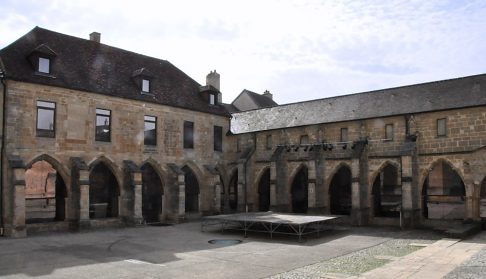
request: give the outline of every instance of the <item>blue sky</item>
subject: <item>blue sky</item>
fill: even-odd
[[[0,49],[37,26],[79,37],[88,38],[88,34],[94,31],[100,32],[102,43],[168,60],[200,83],[205,83],[205,75],[215,68],[220,74],[224,102],[231,102],[244,88],[260,93],[270,90],[278,103],[287,103],[457,77],[486,73],[486,1],[416,1],[349,1],[283,1],[275,0],[217,1],[213,0],[199,1],[96,1],[92,0],[74,1],[20,1],[0,0],[2,15],[0,27]]]

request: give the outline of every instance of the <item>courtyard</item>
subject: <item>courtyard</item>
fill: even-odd
[[[226,231],[222,233],[216,229],[202,232],[199,221],[169,226],[150,226],[133,228],[111,229],[77,233],[38,233],[22,239],[0,238],[0,278],[28,278],[32,277],[49,278],[360,278],[443,278],[479,278],[485,271],[486,231],[466,240],[448,239],[431,230],[401,230],[397,228],[332,226],[318,236],[310,235],[300,244],[295,236],[274,236],[272,240],[267,234],[250,233],[248,238],[244,238],[241,232]],[[243,241],[236,245],[212,244],[207,241],[217,239]]]

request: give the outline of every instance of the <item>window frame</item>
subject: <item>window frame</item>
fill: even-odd
[[[155,116],[148,115],[144,115],[144,145],[147,146],[157,146],[157,117]],[[147,138],[146,134],[147,130],[146,131],[147,125],[150,123],[154,125],[154,133],[153,140]],[[150,118],[152,119],[147,119]]]
[[[36,103],[36,136],[38,137],[55,138],[56,130],[56,102],[41,100],[37,100]],[[51,129],[43,129],[39,128],[39,110],[50,111],[53,113],[52,120],[53,127],[51,131]],[[38,103],[48,103],[53,104],[53,107],[43,106]]]
[[[385,138],[383,138],[387,141],[393,141],[394,139],[394,125],[391,123],[387,124],[385,124]],[[388,129],[391,128],[391,136],[389,137],[388,133],[389,133]]]
[[[184,121],[183,126],[183,148],[186,149],[194,149],[194,122],[190,121]],[[188,132],[191,131],[191,135],[189,139],[189,137]]]
[[[150,93],[151,91],[151,80],[146,78],[142,78],[141,89],[142,92],[145,93]],[[145,90],[146,89],[148,90]]]
[[[223,128],[224,127],[215,125],[214,127],[213,125],[213,150],[216,151],[222,152],[223,150]],[[217,141],[218,140],[220,141]]]
[[[447,118],[438,118],[436,121],[436,129],[437,131],[436,136],[439,137],[447,137]],[[440,122],[442,122],[443,120],[443,133],[439,133],[440,131]]]
[[[95,141],[100,142],[111,142],[112,121],[112,111],[108,109],[100,108],[96,108],[95,111],[95,137]],[[98,133],[98,127],[102,127],[105,125],[102,125],[98,126],[98,119],[99,115],[101,117],[108,117],[108,132],[107,139],[103,138],[103,136],[102,135]],[[107,111],[108,113],[109,114],[104,114],[100,111]]]
[[[51,72],[51,59],[47,58],[48,57],[39,56],[37,60],[37,72],[43,74],[50,74]],[[43,68],[46,67],[47,67],[47,71],[44,71]],[[48,64],[41,63],[41,61],[44,61]],[[41,66],[45,66],[43,67],[41,68]]]
[[[349,139],[348,134],[348,128],[346,127],[342,127],[340,130],[340,141],[343,142],[348,142]]]
[[[212,105],[216,105],[216,98],[215,94],[209,94],[209,104]]]

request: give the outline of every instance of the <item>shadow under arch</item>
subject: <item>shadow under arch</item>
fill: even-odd
[[[26,223],[40,223],[56,221],[63,221],[70,217],[70,213],[66,205],[69,204],[68,197],[72,197],[71,186],[71,178],[68,174],[68,170],[55,158],[47,154],[41,154],[30,161],[25,168],[25,184]]]
[[[439,158],[431,163],[427,169],[423,171],[423,175],[421,183],[422,211],[423,217],[427,219],[454,220],[461,220],[466,218],[466,206],[465,202],[466,190],[463,177],[460,170],[456,168],[450,161],[444,158]]]
[[[290,197],[291,211],[294,213],[307,213],[308,207],[308,167],[306,163],[302,163],[296,168],[295,168],[290,177],[291,178]]]
[[[228,197],[229,208],[232,212],[236,212],[238,209],[238,194],[239,196],[238,189],[238,178],[239,172],[238,174],[238,169],[237,167],[232,170],[229,181],[227,189]]]
[[[268,165],[261,170],[256,178],[255,184],[257,185],[256,189],[257,199],[258,204],[257,205],[258,211],[269,211],[270,209],[270,189],[271,169]]]
[[[379,169],[373,173],[370,185],[372,185],[370,197],[374,216],[381,217],[389,217],[398,218],[400,214],[402,199],[402,189],[400,184],[399,186],[399,164],[387,160],[382,163]]]
[[[142,215],[145,223],[154,223],[162,221],[164,210],[164,197],[169,192],[165,190],[167,184],[165,179],[167,178],[160,166],[154,159],[148,159],[142,163],[140,168],[142,177]]]
[[[482,182],[480,186],[480,194],[479,192],[480,198],[480,218],[483,218],[481,219],[486,220],[486,176],[485,176],[482,181]]]
[[[104,156],[100,156],[89,164],[89,177],[90,185],[89,190],[90,218],[98,219],[99,218],[111,218],[120,216],[119,200],[124,191],[121,177],[122,174],[120,170],[113,161]]]
[[[185,213],[196,213],[200,212],[200,190],[201,186],[200,182],[202,181],[200,171],[196,164],[187,161],[181,169],[184,173],[185,189]]]
[[[333,171],[329,176],[327,180],[327,189],[329,196],[329,206],[331,214],[342,215],[351,215],[351,209],[352,205],[351,190],[352,174],[351,167],[347,164],[341,161],[336,167]]]

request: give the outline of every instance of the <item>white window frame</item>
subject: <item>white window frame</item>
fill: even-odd
[[[50,72],[50,59],[42,57],[39,57],[38,62],[38,72],[43,73],[49,74]]]

